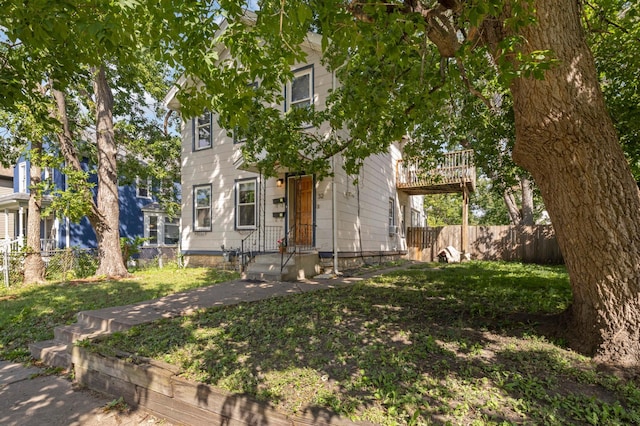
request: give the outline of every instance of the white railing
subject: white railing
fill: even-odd
[[[24,238],[18,238],[14,240],[0,240],[0,252],[5,253],[19,252],[24,244]]]

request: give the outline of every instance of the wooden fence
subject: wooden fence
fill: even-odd
[[[564,263],[553,229],[551,225],[537,225],[535,226],[468,226],[469,253],[472,259],[485,260],[496,260],[519,261],[528,263],[553,264]],[[421,228],[411,227],[407,229],[407,246],[410,259],[421,261],[438,261],[438,252],[448,246],[452,246],[459,250],[461,249],[461,225],[428,228]]]

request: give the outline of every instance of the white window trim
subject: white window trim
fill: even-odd
[[[257,225],[257,218],[258,196],[258,182],[256,178],[251,179],[245,179],[239,180],[235,182],[235,225],[236,229],[243,230],[252,229],[256,229]],[[254,187],[254,199],[253,203],[245,203],[241,204],[239,198],[240,189],[240,185],[248,183],[253,183]],[[253,215],[253,224],[249,225],[240,225],[239,222],[240,219],[239,208],[242,205],[253,205],[254,214]]]
[[[148,199],[152,198],[151,189],[152,191],[152,181],[151,177],[147,178],[146,195],[142,195],[140,191],[141,187],[140,186],[141,177],[136,177],[136,197],[139,198],[143,198]]]
[[[208,232],[212,230],[212,224],[213,220],[212,213],[212,184],[205,184],[203,185],[194,185],[193,190],[193,228],[194,232]],[[210,224],[208,227],[204,227],[198,226],[198,208],[209,208]],[[197,204],[197,193],[199,189],[208,189],[209,193],[209,207],[199,207]]]
[[[213,116],[210,111],[206,110],[204,113],[192,119],[193,133],[192,131],[193,147],[194,152],[211,148],[213,144]],[[199,118],[206,116],[208,114],[209,121],[208,125],[209,129],[209,136],[208,145],[202,147],[198,146],[199,142],[199,129],[207,126],[201,126],[198,124]]]
[[[178,242],[171,244],[165,243],[165,236],[166,238],[165,227],[169,221],[166,214],[159,212],[144,212],[144,236],[145,240],[143,245],[147,247],[174,247],[178,246]],[[151,217],[157,217],[157,243],[152,243],[149,241],[150,235],[150,227]],[[173,225],[178,226],[178,232],[180,232],[180,223],[178,219],[178,223]],[[178,233],[178,241],[180,237]]]
[[[296,105],[306,103],[311,107],[314,103],[314,68],[312,64],[293,71],[293,79],[292,81],[287,84],[286,97],[286,101],[285,110],[288,111]],[[305,75],[309,75],[309,96],[301,100],[292,101],[293,90],[292,89],[293,80],[299,78]]]
[[[19,164],[18,169],[18,192],[21,193],[26,193],[27,191],[27,169],[26,164],[27,163],[23,162]]]

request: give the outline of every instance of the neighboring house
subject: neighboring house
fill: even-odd
[[[0,197],[14,193],[13,192],[13,167],[9,168],[0,167]],[[13,217],[6,217],[0,210],[0,240],[10,240],[14,238],[14,228]]]
[[[174,257],[178,247],[178,238],[176,234],[178,228],[177,219],[169,220],[153,198],[151,182],[137,180],[136,185],[123,185],[118,188],[120,211],[120,236],[126,238],[146,237],[141,257],[152,258],[160,254],[170,257]],[[3,192],[0,196],[0,223],[5,240],[23,240],[27,233],[27,222],[30,180],[30,161],[21,156],[13,170],[10,179],[13,183],[11,188],[0,187]],[[96,236],[86,216],[78,223],[73,223],[67,218],[52,214],[48,216],[42,216],[40,229],[41,247],[45,255],[51,250],[69,248],[77,248],[88,249],[97,247]],[[45,167],[42,172],[42,179],[51,181],[54,187],[63,189],[66,185],[66,176],[59,170]],[[45,195],[43,199],[43,207],[48,207],[52,199],[52,195]],[[95,174],[91,179],[95,181]]]
[[[287,242],[286,256],[272,256],[268,263],[255,258],[255,265],[266,263],[262,269],[253,266],[256,273],[248,275],[258,278],[268,277],[268,270],[276,270],[275,278],[300,278],[336,268],[340,269],[371,259],[375,261],[398,258],[406,254],[405,230],[409,226],[425,226],[423,202],[424,183],[413,185],[409,176],[416,175],[415,170],[405,166],[401,175],[402,141],[391,144],[388,153],[369,157],[364,163],[356,181],[342,169],[343,158],[337,154],[332,160],[334,176],[321,180],[297,170],[279,169],[277,177],[267,178],[259,173],[254,164],[245,164],[240,153],[242,145],[219,126],[215,115],[207,113],[194,119],[184,121],[182,129],[182,254],[187,265],[212,265],[226,260],[225,251],[231,249],[252,255],[279,252],[279,241]],[[299,103],[312,103],[317,110],[323,108],[328,94],[336,83],[335,76],[324,67],[320,60],[320,38],[311,33],[305,46],[309,62],[293,65],[294,80],[284,88],[285,102],[281,107],[283,112]],[[175,87],[164,100],[170,109],[180,111]],[[305,130],[324,134],[332,130],[325,124],[322,128]],[[223,59],[229,52],[225,50],[219,55]]]

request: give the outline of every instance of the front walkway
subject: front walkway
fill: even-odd
[[[0,362],[0,424],[5,425],[125,425],[156,424],[158,420],[142,410],[123,415],[113,411],[106,412],[102,409],[114,399],[79,389],[63,377],[43,374],[44,370],[37,368],[26,368],[20,365],[7,362]],[[256,301],[268,298],[345,286],[392,270],[405,268],[407,266],[372,271],[356,277],[342,277],[322,279],[310,279],[299,282],[264,282],[236,280],[175,294],[152,300],[130,305],[80,312],[77,325],[57,327],[56,336],[65,336],[74,341],[90,335],[103,334],[164,318],[185,315],[199,309]],[[71,333],[65,333],[64,327],[71,328]],[[165,420],[160,423],[170,426]],[[69,341],[65,346],[73,344]]]

